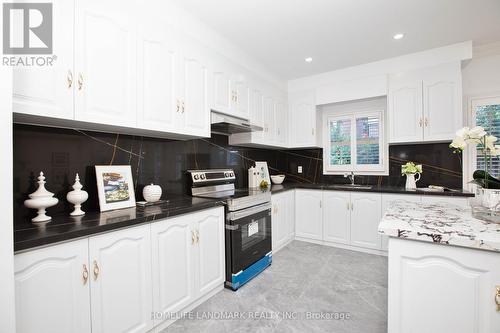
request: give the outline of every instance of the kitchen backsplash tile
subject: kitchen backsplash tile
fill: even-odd
[[[322,174],[322,149],[277,150],[229,146],[226,136],[214,135],[209,139],[201,139],[185,141],[177,141],[136,136],[14,124],[14,213],[16,221],[24,222],[34,213],[23,206],[23,202],[36,188],[35,178],[40,171],[44,171],[47,178],[47,189],[55,194],[60,200],[58,205],[48,209],[49,213],[69,212],[70,208],[65,198],[74,180],[75,173],[79,173],[85,190],[89,192],[89,199],[84,205],[84,210],[98,210],[98,203],[94,165],[132,165],[137,200],[142,200],[142,187],[153,182],[160,185],[165,193],[188,193],[184,170],[210,168],[233,168],[237,176],[237,187],[247,187],[247,169],[256,161],[267,161],[272,174],[283,173],[287,175],[286,182],[323,183],[343,183],[348,181],[342,176],[326,176]],[[410,160],[423,164],[423,174],[418,186],[426,186],[430,184],[442,185],[454,188],[462,188],[462,174],[460,161],[457,155],[453,154],[446,143],[433,144],[405,145],[391,146],[389,150],[390,160],[390,176],[357,176],[356,182],[367,184],[376,184],[396,186],[404,186],[405,178],[400,175],[400,166]],[[298,166],[303,166],[303,174],[297,174]]]

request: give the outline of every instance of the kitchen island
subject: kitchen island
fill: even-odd
[[[379,225],[379,232],[390,237],[388,254],[389,260],[388,333],[423,332],[446,332],[463,333],[476,332],[487,333],[500,332],[500,225],[473,218],[470,208],[443,203],[436,204],[396,201],[388,208]]]

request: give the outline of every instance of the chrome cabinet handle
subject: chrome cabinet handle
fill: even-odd
[[[425,127],[428,127],[429,122],[426,116],[424,122]]]
[[[99,275],[100,271],[100,269],[98,265],[96,260],[94,260],[93,263],[93,271],[94,281],[96,281]]]
[[[67,79],[68,89],[72,87],[73,81],[73,75],[71,70],[68,70]]]
[[[495,298],[493,299],[495,299],[496,307],[496,311],[500,311],[500,286],[497,285],[496,288]]]
[[[185,103],[183,99],[181,102],[181,113],[184,113],[185,111]]]
[[[420,118],[419,121],[419,127],[422,127],[422,118]]]
[[[197,230],[195,231],[196,239],[196,243],[199,244],[200,237],[199,230]]]
[[[82,275],[83,281],[83,285],[86,285],[88,280],[89,274],[86,264],[83,264],[83,271]]]
[[[83,86],[84,80],[82,73],[79,73],[78,78],[78,90],[82,90]]]

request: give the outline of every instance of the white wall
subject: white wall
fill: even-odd
[[[0,209],[2,216],[0,223],[0,284],[1,288],[0,299],[0,332],[11,333],[15,332],[15,313],[13,255],[13,219],[12,190],[13,186],[12,181],[13,154],[12,139],[12,78],[10,68],[0,67],[0,137],[2,157],[2,166],[0,174]]]
[[[472,59],[463,63],[462,68],[462,81],[464,98],[468,99],[469,97],[480,96],[495,94],[500,94],[500,42],[496,43],[490,44],[474,48]]]

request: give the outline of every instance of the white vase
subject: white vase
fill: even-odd
[[[54,194],[46,190],[45,185],[45,178],[42,171],[37,179],[38,179],[38,187],[36,191],[29,195],[30,199],[24,201],[24,205],[28,208],[37,209],[38,215],[30,221],[34,223],[38,223],[50,221],[51,217],[46,215],[46,208],[54,206],[58,203],[58,199],[53,197]]]
[[[80,181],[78,173],[77,173],[75,178],[75,182],[73,186],[72,185],[73,191],[68,192],[66,197],[68,201],[69,202],[73,204],[74,204],[74,211],[69,214],[72,216],[77,216],[84,215],[85,213],[81,208],[81,204],[83,204],[88,198],[88,194],[86,191],[82,190],[82,185]]]
[[[417,174],[407,174],[406,177],[406,183],[405,188],[409,190],[413,190],[417,188],[416,183],[416,182],[420,180],[420,173],[415,173]],[[418,175],[418,178],[415,178],[415,175]]]
[[[151,184],[146,186],[145,186],[143,190],[143,196],[146,202],[155,202],[159,200],[160,200],[162,194],[162,190],[160,186],[158,185]]]

